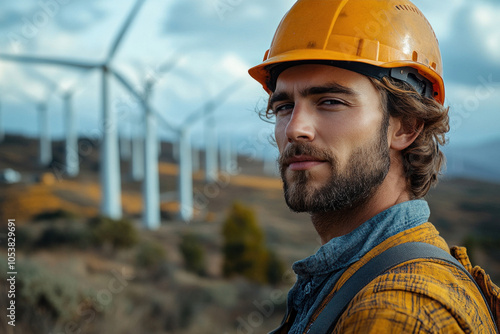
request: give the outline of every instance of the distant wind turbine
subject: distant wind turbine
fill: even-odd
[[[38,163],[40,166],[47,167],[51,163],[52,159],[52,146],[50,132],[50,127],[48,115],[47,105],[47,101],[38,97],[33,96],[32,94],[25,91],[19,91],[14,95],[23,102],[29,101],[33,103],[36,107],[38,124],[39,146],[39,158]]]
[[[227,87],[211,100],[207,101],[201,109],[191,113],[185,120],[180,127],[180,139],[179,143],[180,151],[179,180],[180,217],[184,221],[188,221],[192,220],[194,212],[193,207],[193,186],[192,175],[193,171],[192,154],[192,150],[190,134],[190,129],[198,120],[205,119],[212,116],[216,109],[222,105],[228,97],[242,87],[242,83],[238,80]]]
[[[82,88],[77,88],[77,84],[80,83],[83,75],[81,75],[71,83],[65,82],[60,84],[46,76],[32,69],[28,72],[30,76],[36,77],[46,83],[52,90],[50,94],[59,95],[63,101],[65,136],[65,158],[64,171],[68,176],[73,177],[77,176],[79,172],[78,136],[78,133],[76,127],[76,116],[74,110],[72,101],[74,96]],[[88,70],[82,74],[89,74]]]
[[[101,213],[104,215],[113,219],[118,219],[122,218],[120,171],[117,129],[115,116],[111,111],[109,107],[109,78],[110,64],[126,32],[145,0],[137,0],[112,44],[106,59],[102,62],[94,62],[25,56],[0,54],[0,59],[26,63],[30,63],[61,66],[65,66],[89,70],[97,68],[102,71],[101,83],[102,95],[101,93],[102,119],[102,127],[103,137],[101,151],[101,176],[102,192]]]
[[[178,131],[165,121],[161,117],[158,113],[153,110],[150,102],[150,98],[154,84],[157,80],[153,78],[146,80],[145,86],[143,92],[138,92],[120,72],[116,70],[110,70],[115,77],[141,104],[144,111],[144,127],[143,131],[144,135],[144,160],[143,165],[144,169],[143,192],[143,224],[145,228],[153,230],[158,228],[161,222],[160,211],[160,196],[158,162],[158,147],[157,124],[159,120],[166,124],[169,129],[177,133]],[[137,146],[135,150],[141,150]],[[137,163],[135,159],[132,163]],[[142,136],[138,136],[138,138],[142,138]]]
[[[48,166],[52,160],[52,145],[50,133],[50,122],[49,120],[47,102],[40,102],[37,106],[38,115],[39,119],[39,127],[40,131],[39,135],[40,151],[40,165],[44,167]]]

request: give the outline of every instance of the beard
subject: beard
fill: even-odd
[[[278,159],[281,177],[283,181],[285,200],[291,210],[297,212],[320,213],[347,210],[360,206],[367,202],[386,177],[390,166],[390,157],[387,139],[388,120],[384,120],[377,139],[370,144],[357,148],[351,155],[345,168],[341,172],[337,160],[329,150],[319,149],[310,144],[301,142],[288,146]],[[331,165],[329,179],[319,187],[313,187],[309,183],[314,180],[314,174],[307,170],[295,171],[287,180],[286,173],[287,166],[285,160],[297,155],[310,155]]]

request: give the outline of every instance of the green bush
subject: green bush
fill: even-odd
[[[47,211],[37,214],[34,218],[35,221],[46,220],[53,220],[62,219],[69,220],[77,218],[77,216],[75,213],[62,209],[56,209],[58,210]]]
[[[49,248],[61,246],[68,246],[81,248],[85,248],[89,243],[90,239],[90,235],[87,229],[70,224],[66,226],[60,226],[52,225],[43,230],[41,234],[34,244],[35,248]]]
[[[107,244],[111,245],[115,249],[122,249],[131,248],[137,244],[139,237],[137,230],[131,221],[125,219],[115,220],[104,217],[99,217],[92,219],[89,223],[89,227],[92,238],[95,243],[102,246]]]
[[[56,274],[41,265],[29,260],[19,261],[16,267],[18,273],[15,283],[16,289],[15,293],[16,305],[16,324],[30,333],[48,333],[54,330],[57,324],[63,324],[71,321],[78,328],[85,326],[85,319],[77,316],[82,312],[93,311],[95,308],[94,297],[89,290],[82,287],[70,276]],[[2,282],[6,282],[7,277],[5,272],[0,272],[0,278]],[[7,268],[5,259],[0,258],[0,267]],[[6,295],[0,297],[0,304],[7,302]]]
[[[199,236],[195,235],[191,233],[187,233],[182,236],[182,240],[179,246],[179,248],[184,260],[185,266],[187,270],[200,275],[206,275],[205,259],[203,247],[202,247]]]
[[[283,275],[285,271],[285,266],[283,262],[279,258],[275,252],[269,251],[268,255],[267,268],[266,274],[267,282],[273,285],[278,285],[282,281]]]
[[[159,244],[155,242],[143,242],[139,247],[137,251],[136,258],[137,265],[140,267],[149,269],[160,266],[164,262],[166,258],[166,254],[164,248]]]
[[[264,243],[264,235],[262,230],[259,226],[253,210],[239,203],[234,203],[224,223],[222,232],[224,240],[223,251],[224,258],[223,267],[223,273],[227,278],[236,275],[241,275],[253,281],[264,283],[270,283],[274,284],[278,283],[283,272],[283,267],[276,255],[268,250]]]

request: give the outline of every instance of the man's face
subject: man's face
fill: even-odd
[[[330,66],[313,64],[294,66],[284,71],[279,75],[275,92],[271,96],[270,105],[276,116],[275,135],[280,153],[280,170],[284,185],[286,203],[291,209],[298,212],[328,212],[352,208],[365,202],[371,196],[387,175],[390,164],[387,130],[389,119],[382,111],[379,93],[369,80],[361,74]]]

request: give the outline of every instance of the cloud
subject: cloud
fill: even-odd
[[[61,14],[57,16],[56,23],[63,29],[70,32],[82,31],[86,29],[97,21],[99,21],[106,17],[108,13],[103,4],[95,0],[91,1],[83,1],[81,0],[72,2],[71,5],[62,6],[60,10]]]
[[[253,1],[243,1],[213,0],[205,2],[201,6],[198,2],[186,0],[178,2],[170,8],[165,18],[164,33],[168,36],[175,36],[188,45],[199,48],[212,49],[216,52],[236,51],[250,63],[255,63],[261,60],[264,53],[270,43],[275,30],[281,18],[289,7],[286,2],[257,0]],[[290,5],[293,1],[287,1]]]
[[[0,6],[0,28],[2,32],[0,35],[0,45],[2,48],[2,52],[11,53],[32,53],[39,48],[39,45],[46,45],[43,39],[53,37],[54,33],[64,32],[67,36],[74,36],[76,33],[84,31],[103,20],[103,18],[107,17],[108,11],[103,4],[96,0],[90,0],[86,1],[80,0],[65,1],[57,0],[33,0],[15,3],[13,2],[3,2]]]
[[[500,60],[498,56],[500,52],[500,21],[497,19],[500,14],[500,6],[497,2],[495,5],[482,1],[473,3],[469,2],[465,3],[456,13],[451,23],[450,29],[451,33],[448,37],[440,41],[440,46],[443,58],[445,76],[445,80],[461,83],[475,85],[480,77],[484,78],[492,74],[498,76],[500,73]]]

